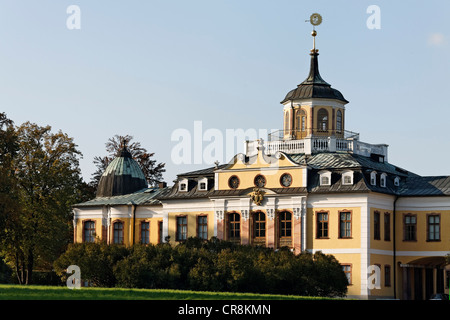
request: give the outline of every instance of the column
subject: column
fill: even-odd
[[[224,214],[223,210],[216,210],[215,213],[216,225],[215,236],[220,240],[226,240],[225,237],[226,237],[225,230],[225,225]]]
[[[241,244],[245,245],[250,244],[251,244],[251,239],[250,216],[250,211],[245,209],[246,210],[241,210]]]
[[[297,207],[292,208],[294,212],[293,219],[293,243],[294,253],[296,254],[300,254],[302,250],[302,242],[301,240],[302,232],[301,228],[302,224],[301,209]]]
[[[275,236],[276,238],[276,231],[275,233],[276,227],[275,210],[272,208],[270,208],[266,210],[266,247],[272,248],[276,248],[276,241]]]

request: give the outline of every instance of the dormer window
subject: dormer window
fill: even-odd
[[[386,183],[387,175],[386,173],[382,173],[380,179],[380,186],[382,187],[386,187]]]
[[[329,171],[321,171],[319,172],[320,178],[320,186],[327,186],[331,185],[331,172]]]
[[[400,186],[400,178],[399,177],[395,177],[394,181],[394,185],[396,186]]]
[[[349,170],[348,171],[344,171],[342,174],[342,184],[345,185],[353,185],[353,171]]]
[[[201,191],[206,191],[208,188],[208,182],[207,178],[200,178],[198,181],[198,190]]]
[[[376,175],[377,175],[376,171],[372,171],[370,174],[370,184],[374,186],[376,185]]]
[[[180,179],[179,186],[179,191],[182,192],[187,192],[188,190],[188,180],[186,179],[182,179],[181,181]]]

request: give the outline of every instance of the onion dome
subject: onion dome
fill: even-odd
[[[338,100],[345,103],[349,103],[348,102],[339,91],[331,87],[331,85],[324,80],[321,76],[319,72],[318,61],[318,51],[315,47],[315,41],[314,43],[314,47],[311,51],[310,55],[311,55],[310,71],[308,76],[306,80],[305,80],[294,89],[289,92],[281,103],[283,104],[287,101],[301,99],[309,99],[313,98],[330,99]],[[314,31],[312,35],[314,38],[317,33]]]
[[[108,166],[100,179],[97,190],[97,197],[108,197],[129,194],[148,187],[148,183],[142,170],[136,161],[132,157],[130,153],[125,146],[121,152],[119,157],[116,157]]]

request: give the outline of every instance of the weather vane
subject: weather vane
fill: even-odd
[[[317,13],[313,13],[310,17],[310,19],[305,21],[306,22],[310,22],[313,26],[313,30],[311,34],[312,34],[313,38],[313,47],[312,51],[315,52],[319,51],[315,49],[315,38],[317,34],[317,33],[315,30],[315,26],[317,26],[321,24],[322,22],[322,17],[321,15]]]

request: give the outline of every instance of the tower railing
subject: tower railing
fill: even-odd
[[[365,156],[369,157],[373,154],[382,155],[387,162],[388,149],[388,145],[384,144],[372,144],[360,141],[358,133],[348,131],[336,132],[340,134],[332,135],[312,135],[295,140],[295,136],[289,134],[287,139],[283,129],[270,133],[268,141],[262,139],[251,141],[246,141],[245,150],[247,156],[252,156],[257,154],[259,150],[264,149],[265,154],[274,154],[277,152],[283,152],[289,154],[310,154],[324,152],[346,152]],[[292,130],[288,131],[291,134]]]

